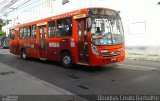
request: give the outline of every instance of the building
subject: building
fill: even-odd
[[[141,1],[135,0],[133,1],[125,7],[129,9],[127,10],[126,10],[123,8],[121,8],[123,13],[122,17],[125,31],[125,37],[127,57],[129,57],[137,59],[143,59],[159,61],[160,59],[160,51],[159,53],[160,47],[160,39],[159,41],[160,33],[159,27],[160,21],[160,14],[157,13],[160,11],[160,6],[156,4],[158,4],[158,0],[139,0]]]

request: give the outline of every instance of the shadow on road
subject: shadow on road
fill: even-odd
[[[124,68],[129,68],[126,66],[122,66],[114,64],[102,66],[103,67],[91,67],[80,65],[74,65],[74,69],[67,69],[63,68],[59,62],[47,61],[43,61],[36,59],[23,60],[19,57],[14,55],[8,54],[1,54],[0,52],[0,63],[2,63],[12,67],[16,69],[31,75],[41,80],[43,80],[59,87],[78,95],[82,95],[83,96],[91,94],[93,95],[100,94],[116,94],[159,94],[159,89],[156,88],[159,87],[154,85],[155,83],[158,85],[160,84],[159,81],[159,73],[151,71],[140,70],[134,69],[126,69]],[[154,84],[152,83],[155,82]]]
[[[94,67],[82,65],[73,64],[72,68],[71,69],[67,69],[62,66],[61,66],[60,62],[50,61],[49,60],[43,61],[38,59],[32,58],[30,58],[26,60],[21,59],[20,57],[16,57],[19,61],[23,61],[23,62],[27,61],[28,62],[32,62],[39,63],[43,65],[50,65],[51,66],[60,68],[66,70],[64,69],[69,70],[74,70],[86,72],[101,72],[114,69],[114,68],[118,66],[117,64],[110,64],[103,66],[94,66]]]
[[[98,67],[93,67],[81,65],[73,65],[73,68],[71,69],[67,69],[62,67],[60,63],[61,62],[47,61],[42,61],[38,59],[29,58],[28,60],[24,60],[22,59],[18,56],[13,55],[9,54],[0,54],[0,62],[7,65],[24,72],[28,74],[30,74],[41,79],[45,79],[43,80],[52,82],[52,80],[53,79],[58,79],[55,77],[59,77],[61,79],[68,79],[68,77],[72,79],[83,78],[89,77],[92,76],[101,75],[111,72],[109,71],[114,71],[116,66],[118,65],[114,64]],[[51,79],[49,78],[53,78]]]

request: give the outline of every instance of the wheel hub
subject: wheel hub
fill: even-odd
[[[71,58],[69,56],[65,56],[63,59],[63,60],[65,64],[69,64],[71,62]]]
[[[25,52],[23,52],[23,53],[23,57],[25,60],[26,56]]]

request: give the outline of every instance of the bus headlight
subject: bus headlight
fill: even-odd
[[[98,51],[95,45],[91,44],[93,45],[91,45],[92,51],[95,55],[99,55],[98,52]]]

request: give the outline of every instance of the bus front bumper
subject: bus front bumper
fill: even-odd
[[[109,64],[116,63],[124,61],[125,57],[125,53],[122,54],[117,56],[110,57],[106,57],[96,56],[92,57],[92,60],[90,60],[90,64],[88,65],[93,66],[101,66]]]

